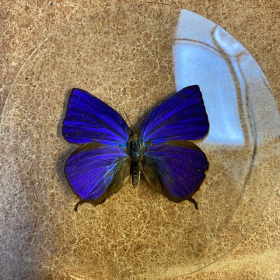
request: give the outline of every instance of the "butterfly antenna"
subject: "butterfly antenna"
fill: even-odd
[[[124,112],[128,121],[130,125],[130,128],[132,128],[132,125],[129,119],[127,114],[126,113],[124,109]]]

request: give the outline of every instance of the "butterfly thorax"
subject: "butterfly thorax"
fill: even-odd
[[[128,149],[131,160],[130,175],[131,173],[132,179],[132,183],[134,187],[137,185],[140,177],[140,168],[142,157],[142,145],[140,140],[137,135],[138,134],[132,134],[128,142]]]

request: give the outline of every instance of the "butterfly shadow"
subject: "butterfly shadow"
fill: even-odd
[[[65,118],[69,102],[71,93],[72,92],[72,88],[69,88],[66,92],[66,93],[63,104],[63,109],[58,122],[57,127],[57,136],[60,138],[64,139],[62,133],[63,122]]]
[[[64,189],[65,193],[69,193],[69,188],[74,194],[74,191],[70,188],[65,175],[64,167],[67,159],[69,156],[79,145],[77,145],[71,144],[71,147],[68,147],[65,151],[64,149],[63,153],[58,156],[55,167],[59,182],[64,186]],[[72,90],[72,88],[69,88],[66,92],[66,94],[64,99],[62,112],[59,119],[57,126],[57,137],[61,139],[63,140],[61,141],[66,141],[63,136],[62,133],[63,122],[65,118],[68,106],[69,100]]]

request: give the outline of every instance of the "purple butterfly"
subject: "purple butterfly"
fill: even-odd
[[[198,140],[204,138],[209,130],[209,123],[199,86],[195,85],[184,88],[155,107],[140,126],[136,133],[116,111],[96,97],[81,89],[73,89],[70,97],[67,111],[62,130],[64,138],[71,143],[83,144],[69,156],[65,165],[65,173],[68,181],[80,199],[75,208],[77,211],[78,204],[87,201],[98,204],[104,201],[110,196],[120,190],[127,179],[131,174],[133,187],[138,184],[141,172],[153,190],[162,193],[171,200],[177,202],[188,200],[194,203],[197,210],[197,202],[191,197],[199,189],[209,165],[205,154],[198,146],[187,140]]]

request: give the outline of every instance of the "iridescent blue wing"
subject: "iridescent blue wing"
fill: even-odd
[[[184,88],[155,108],[148,116],[141,126],[141,134],[140,138],[144,144],[150,143],[154,144],[158,144],[174,140],[197,140],[206,136],[208,132],[209,128],[208,116],[207,116],[201,92],[198,86],[195,85]]]
[[[72,143],[81,144],[93,142],[114,146],[119,146],[126,147],[129,136],[129,129],[123,118],[112,108],[97,98],[85,91],[76,88],[72,90],[69,100],[66,116],[64,120],[62,132],[65,139]]]
[[[120,190],[123,184],[130,174],[130,170],[129,157],[122,148],[112,146],[102,145],[94,143],[90,143],[84,145],[73,152],[67,160],[65,167],[65,174],[74,191],[80,198],[82,202],[87,201],[97,204],[103,202],[106,198]]]
[[[188,141],[174,141],[152,146],[150,146],[144,155],[142,166],[142,172],[147,181],[155,191],[161,192],[171,200],[177,202],[185,200],[189,200],[193,202],[197,209],[197,205],[192,196],[198,190],[205,177],[205,173],[208,169],[208,163],[205,153],[196,145]]]

